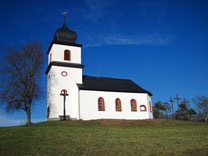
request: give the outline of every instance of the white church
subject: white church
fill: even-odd
[[[83,75],[83,71],[84,65],[81,64],[81,60],[82,44],[78,44],[75,42],[77,38],[77,34],[69,29],[64,21],[63,26],[57,30],[47,52],[48,54],[48,66],[46,71],[47,77],[47,120],[60,120],[64,114],[67,119],[78,120],[111,119],[126,119],[131,120],[152,119],[153,117],[151,98],[152,94],[148,91],[142,88],[132,81],[128,79],[92,76]]]

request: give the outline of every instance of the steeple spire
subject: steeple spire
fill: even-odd
[[[64,23],[65,25],[65,21],[66,15],[69,13],[65,11],[63,12],[62,13],[63,17],[64,15]]]
[[[60,43],[65,44],[76,44],[75,42],[77,38],[77,36],[76,32],[73,31],[68,28],[66,24],[65,18],[68,13],[68,12],[67,13],[66,11],[61,13],[64,17],[64,21],[62,22],[64,22],[61,28],[57,29],[57,30],[54,36],[53,42],[58,42],[60,45]]]

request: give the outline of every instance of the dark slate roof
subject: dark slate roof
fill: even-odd
[[[83,84],[78,84],[79,89],[82,90],[90,90],[105,91],[122,92],[142,93],[146,93],[152,96],[152,94],[148,91],[142,88],[132,81],[128,79],[108,78],[106,77],[85,76],[84,74],[83,79]]]
[[[66,42],[74,44],[77,38],[77,36],[76,32],[73,31],[68,28],[65,22],[64,22],[63,26],[61,28],[57,29],[57,31],[55,33],[54,38],[53,40],[55,41]]]

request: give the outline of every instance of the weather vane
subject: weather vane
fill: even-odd
[[[60,14],[64,15],[64,24],[65,22],[65,16],[69,13],[65,11]]]

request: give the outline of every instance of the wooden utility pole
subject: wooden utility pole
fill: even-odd
[[[184,101],[183,102],[185,106],[186,111],[188,114],[188,110],[187,105],[189,103],[188,99],[187,101],[185,97],[184,96]]]
[[[179,100],[181,100],[181,97],[180,99],[176,93],[176,98],[173,99],[177,100],[177,101],[178,111],[179,109]]]
[[[169,102],[170,101],[172,110],[172,114],[174,117],[174,111],[173,104],[174,100],[173,102],[172,97],[171,95]]]

